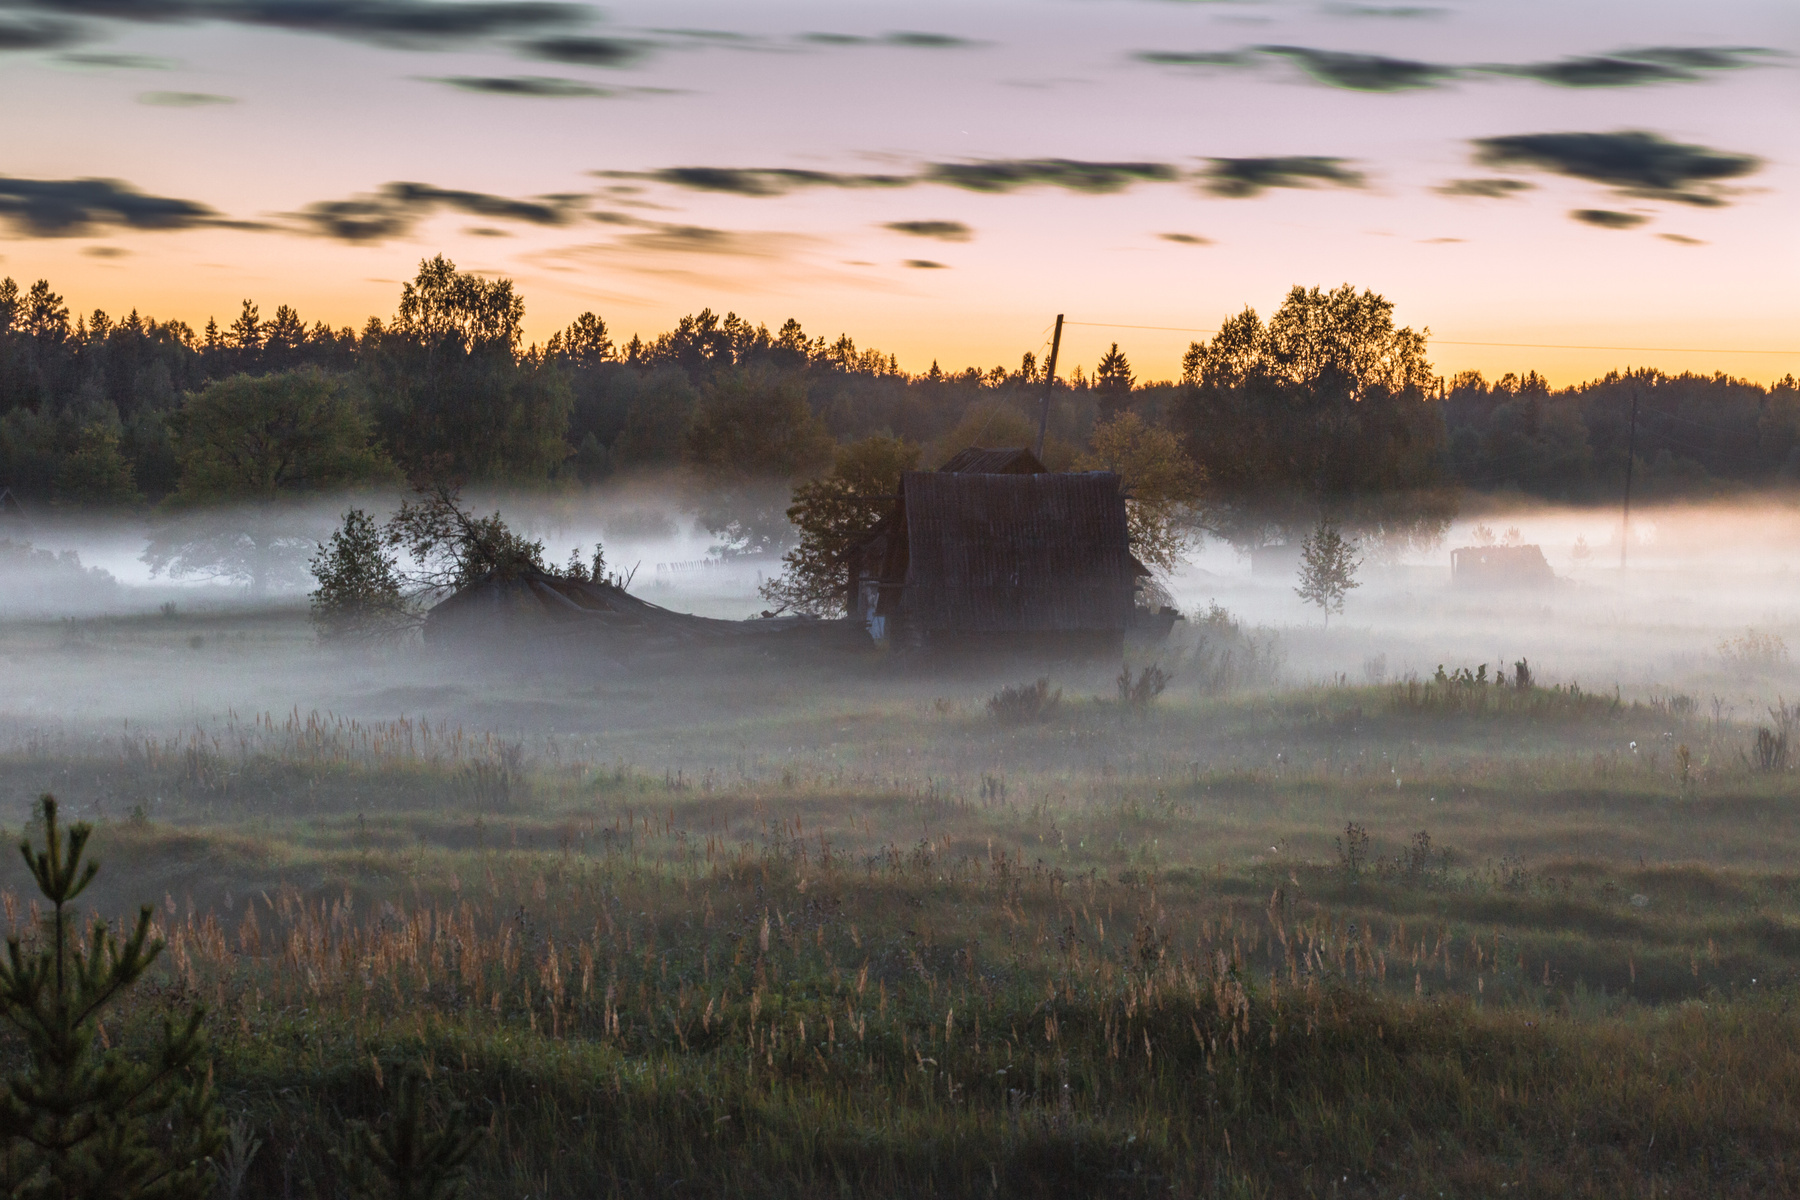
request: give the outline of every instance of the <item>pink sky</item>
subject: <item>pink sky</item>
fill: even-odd
[[[510,20],[459,41],[392,45],[354,25],[302,32],[256,24],[256,0],[233,0],[208,11],[238,18],[152,24],[82,19],[59,45],[0,53],[0,276],[49,280],[74,308],[228,322],[243,297],[342,325],[392,313],[400,283],[431,253],[517,280],[535,339],[591,308],[624,340],[706,306],[892,351],[907,368],[1010,365],[1044,345],[1051,319],[1178,330],[1070,326],[1063,364],[1087,367],[1116,339],[1145,378],[1172,378],[1188,341],[1247,304],[1267,313],[1292,284],[1369,286],[1395,301],[1400,321],[1433,330],[1432,359],[1442,372],[1538,370],[1560,384],[1632,364],[1773,379],[1800,370],[1800,224],[1795,218],[1797,12],[1790,3],[1444,3],[1404,0],[1322,5],[1091,0],[973,3],[624,4],[566,11],[553,26]],[[1043,159],[1154,164],[1169,176],[1092,195],[1048,181],[982,192],[936,179],[933,166]],[[148,229],[103,209],[21,216],[24,191],[84,179],[114,179],[145,195],[190,201],[217,216]],[[1541,156],[1477,165],[1478,138],[1649,133],[1665,159],[1601,167]],[[630,177],[690,166],[900,176],[905,187],[814,186],[752,196]],[[370,196],[398,180],[465,197],[385,212],[392,227],[357,241],[328,235],[308,206]],[[1252,196],[1222,197],[1208,183],[1215,159],[1335,159],[1340,182],[1292,175]],[[555,61],[527,44],[556,36],[635,50],[623,66]],[[81,5],[0,8],[0,27],[38,28]],[[1446,196],[1437,189],[1463,179],[1514,180],[1508,199]],[[1583,59],[1606,56],[1618,75],[1612,86],[1567,86]],[[960,223],[959,241],[896,231],[889,224]],[[1228,62],[1185,66],[1144,60],[1143,54],[1230,54]],[[503,206],[481,215],[470,196],[537,202],[537,220]],[[1538,343],[1647,349],[1550,350],[1452,343]],[[1327,53],[1383,56],[1365,76]],[[411,0],[410,13],[456,12],[457,0]],[[1605,228],[1571,218],[1578,209],[1612,214]],[[497,95],[521,87],[607,95]]]

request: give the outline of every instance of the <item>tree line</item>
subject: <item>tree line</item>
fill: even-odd
[[[524,302],[509,280],[482,279],[439,256],[421,263],[390,317],[336,330],[281,304],[268,318],[249,300],[227,327],[94,313],[77,317],[47,283],[0,282],[0,484],[25,502],[71,509],[153,506],[162,514],[426,477],[476,486],[557,489],[598,483],[620,472],[677,469],[726,552],[779,551],[793,539],[786,515],[799,485],[850,531],[901,468],[932,465],[965,446],[1034,443],[1045,372],[1029,352],[1017,366],[906,374],[892,355],[808,334],[791,318],[777,329],[704,309],[657,336],[617,341],[602,317],[587,312],[541,345],[523,342]],[[1623,486],[1634,403],[1637,487],[1650,499],[1786,486],[1800,478],[1800,392],[1791,376],[1770,388],[1729,377],[1635,371],[1555,390],[1536,374],[1439,378],[1428,361],[1426,335],[1395,325],[1387,299],[1350,287],[1294,289],[1267,318],[1247,308],[1187,351],[1179,381],[1140,381],[1117,344],[1087,373],[1078,365],[1051,388],[1045,457],[1051,467],[1104,466],[1124,472],[1133,488],[1134,538],[1150,558],[1170,561],[1186,538],[1205,533],[1244,546],[1299,539],[1323,518],[1388,545],[1437,535],[1464,488],[1574,501],[1609,499]],[[180,546],[153,552],[178,569]]]

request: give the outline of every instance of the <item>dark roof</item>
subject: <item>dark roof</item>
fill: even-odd
[[[938,469],[943,473],[995,474],[1046,474],[1046,468],[1032,452],[1024,448],[1003,448],[989,449],[978,447],[970,447],[956,454]]]
[[[1131,554],[1119,477],[1111,473],[971,474],[911,471],[902,477],[901,500],[907,539],[907,567],[900,610],[921,629],[966,632],[1109,630],[1124,629],[1132,608],[1136,566]]]

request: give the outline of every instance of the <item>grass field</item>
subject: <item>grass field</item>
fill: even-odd
[[[1793,771],[1758,766],[1755,727],[1678,693],[1634,698],[1595,684],[1516,690],[1445,682],[1250,690],[1199,688],[1192,672],[1141,713],[1114,699],[1111,668],[1058,673],[1063,700],[1043,721],[999,722],[985,698],[1038,670],[969,666],[941,677],[877,661],[773,670],[765,660],[723,659],[694,668],[326,661],[306,669],[379,678],[391,720],[279,707],[136,726],[15,725],[0,771],[12,832],[42,790],[98,824],[96,908],[113,915],[151,901],[170,945],[158,984],[118,1036],[133,1038],[171,996],[206,1003],[225,1102],[259,1138],[243,1195],[336,1197],[342,1184],[329,1155],[350,1119],[378,1117],[404,1064],[423,1067],[439,1105],[463,1102],[490,1131],[471,1170],[475,1196],[651,1195],[1760,1196],[1800,1192],[1800,874]],[[157,661],[201,659],[270,691],[299,645],[295,624],[145,622],[13,635],[13,662],[114,672],[66,685],[93,694],[155,678]],[[16,861],[0,872],[7,921],[26,929],[32,917]]]

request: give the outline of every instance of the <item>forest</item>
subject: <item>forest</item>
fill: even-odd
[[[905,372],[891,354],[810,335],[791,318],[776,329],[704,308],[654,337],[618,338],[602,316],[587,312],[544,344],[523,344],[524,300],[511,283],[462,272],[441,256],[421,263],[390,317],[336,330],[282,303],[270,314],[250,299],[227,326],[94,312],[77,316],[48,282],[0,281],[0,483],[24,503],[66,509],[170,508],[387,482],[429,471],[473,484],[557,491],[623,474],[677,470],[698,489],[727,550],[776,549],[743,510],[785,505],[788,487],[829,473],[835,450],[878,435],[917,448],[926,467],[966,445],[1034,440],[1045,370],[1030,352],[1017,365]],[[1117,344],[1099,364],[1063,364],[1051,392],[1047,459],[1062,468],[1093,451],[1097,426],[1128,416],[1178,439],[1193,473],[1174,489],[1191,498],[1198,528],[1244,546],[1287,537],[1321,515],[1373,527],[1430,525],[1457,489],[1574,502],[1614,498],[1623,484],[1636,405],[1634,485],[1646,499],[1700,498],[1791,486],[1800,478],[1800,389],[1791,375],[1771,387],[1731,377],[1626,370],[1558,389],[1531,370],[1490,381],[1471,371],[1443,379],[1426,360],[1426,336],[1393,326],[1389,301],[1348,287],[1297,289],[1267,322],[1248,309],[1186,353],[1181,380],[1140,380]],[[254,469],[229,465],[227,448],[247,420],[280,452]]]

